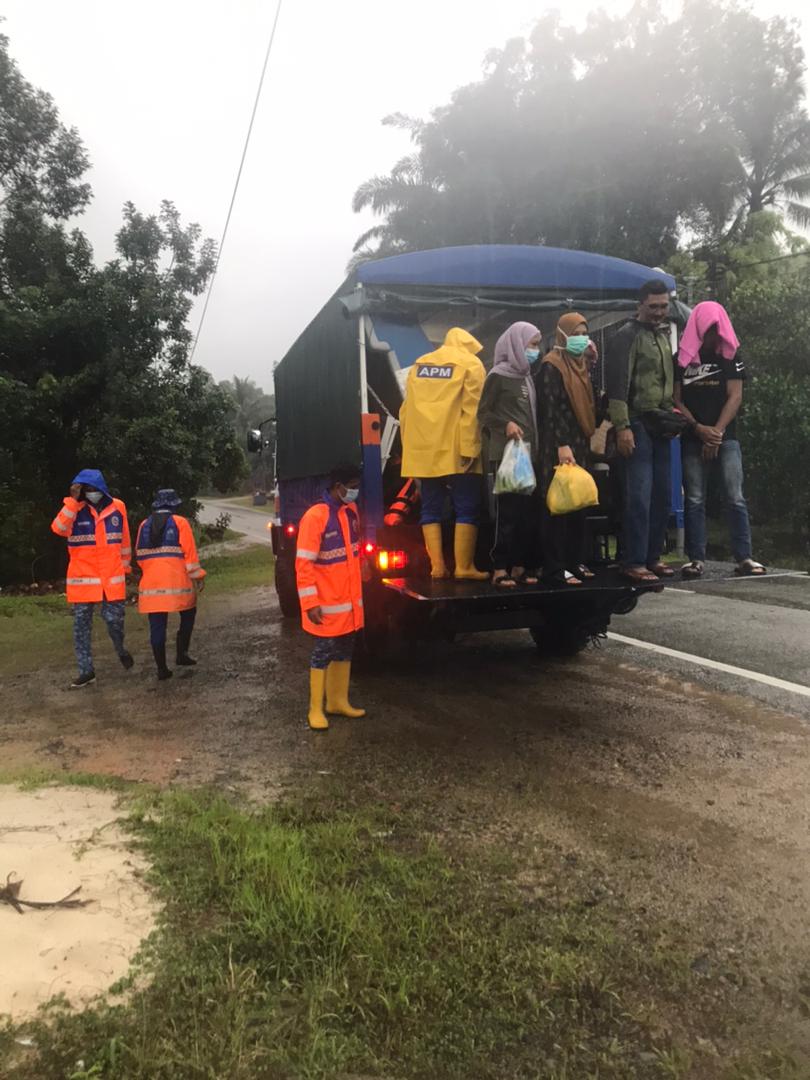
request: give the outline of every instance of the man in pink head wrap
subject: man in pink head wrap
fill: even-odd
[[[680,343],[675,378],[674,401],[691,425],[682,440],[683,481],[685,494],[686,551],[690,561],[682,569],[683,578],[702,577],[706,553],[706,495],[709,471],[716,461],[719,465],[728,512],[732,547],[738,575],[758,576],[766,573],[765,567],[752,559],[750,522],[743,492],[743,471],[741,451],[736,429],[736,418],[741,406],[745,368],[739,349],[739,342],[727,312],[718,302],[708,301],[697,304],[691,313]]]

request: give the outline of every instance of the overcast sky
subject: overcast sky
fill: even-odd
[[[395,110],[421,116],[446,100],[454,88],[479,76],[485,51],[527,31],[547,6],[534,0],[285,0],[243,178],[196,358],[218,378],[249,375],[269,389],[271,368],[342,279],[355,237],[372,221],[351,213],[352,192],[370,175],[386,171],[409,147],[406,134],[381,127],[380,118]],[[110,256],[124,201],[131,200],[143,211],[156,211],[162,198],[172,199],[186,220],[199,221],[206,235],[220,237],[277,0],[48,0],[7,0],[0,4],[13,54],[28,80],[52,94],[66,123],[77,126],[92,158],[93,204],[81,221],[101,260]],[[800,16],[803,0],[756,0],[758,14]],[[564,9],[568,21],[581,19],[597,0],[569,0]]]

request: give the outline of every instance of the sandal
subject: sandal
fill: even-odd
[[[583,564],[582,564],[575,567],[573,573],[580,578],[585,580],[592,579],[597,575]]]
[[[738,576],[764,576],[767,572],[766,567],[752,559],[748,558],[739,563],[734,572]]]
[[[656,583],[660,580],[656,575],[646,568],[642,569],[628,568],[619,570],[619,575],[636,584]]]
[[[553,587],[566,586],[582,586],[582,581],[566,570],[561,570],[544,577],[542,580],[544,585]]]
[[[686,579],[696,579],[702,577],[704,573],[704,564],[698,560],[693,560],[681,567],[681,576]]]
[[[512,574],[513,579],[517,585],[532,586],[539,584],[539,579],[535,572],[523,570],[521,572]]]
[[[492,585],[497,588],[506,589],[510,589],[516,587],[517,583],[508,573],[503,573],[492,577]]]
[[[659,561],[651,566],[647,566],[649,571],[659,578],[665,578],[674,577],[675,573],[674,569],[661,561]]]

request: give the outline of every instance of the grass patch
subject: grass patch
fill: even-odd
[[[196,541],[198,549],[202,552],[208,546],[212,544],[237,540],[242,538],[245,534],[227,527],[223,532],[221,536],[215,538],[211,536],[205,531],[205,527],[202,527],[197,530]]]
[[[205,559],[204,565],[207,572],[206,583],[206,592],[217,593],[270,584],[274,581],[274,559],[269,544],[256,544],[232,555],[219,555]]]
[[[225,499],[217,498],[215,502],[243,509],[247,509],[258,513],[268,517],[272,516],[274,503],[272,498],[268,497],[268,502],[263,506],[254,506],[252,495],[241,495]]]
[[[573,1080],[735,1075],[722,1069],[690,1071],[695,1061],[668,1036],[667,1008],[688,1009],[690,974],[686,958],[657,927],[647,940],[625,941],[605,913],[576,899],[551,903],[529,902],[500,872],[501,866],[478,856],[453,862],[439,848],[403,831],[403,820],[372,809],[353,814],[308,808],[240,809],[214,793],[175,792],[145,798],[130,820],[153,865],[153,881],[165,905],[163,923],[140,957],[141,974],[117,989],[129,991],[124,1003],[100,1005],[77,1015],[57,1006],[36,1023],[6,1029],[0,1040],[7,1080],[88,1080],[92,1077],[138,1080],[336,1078],[359,1074],[420,1080]],[[32,1036],[35,1048],[22,1051],[14,1037]],[[784,1057],[784,1078],[801,1076]],[[745,1071],[736,1076],[771,1076],[768,1072]]]
[[[0,768],[0,785],[12,785],[24,791],[33,791],[49,785],[57,785],[61,787],[82,787],[105,791],[126,792],[136,790],[145,790],[144,785],[139,786],[133,781],[113,775],[78,772],[66,772],[60,769],[29,768],[9,769]]]

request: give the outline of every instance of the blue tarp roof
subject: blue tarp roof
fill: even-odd
[[[363,285],[424,286],[564,290],[633,294],[650,278],[661,278],[674,292],[676,283],[670,275],[630,261],[592,253],[540,246],[520,245],[472,245],[437,249],[394,256],[362,264],[357,271],[357,278]]]
[[[418,358],[437,347],[427,338],[420,324],[412,322],[406,323],[393,320],[375,312],[372,316],[372,322],[377,339],[388,344],[395,354],[401,368],[407,368]]]

